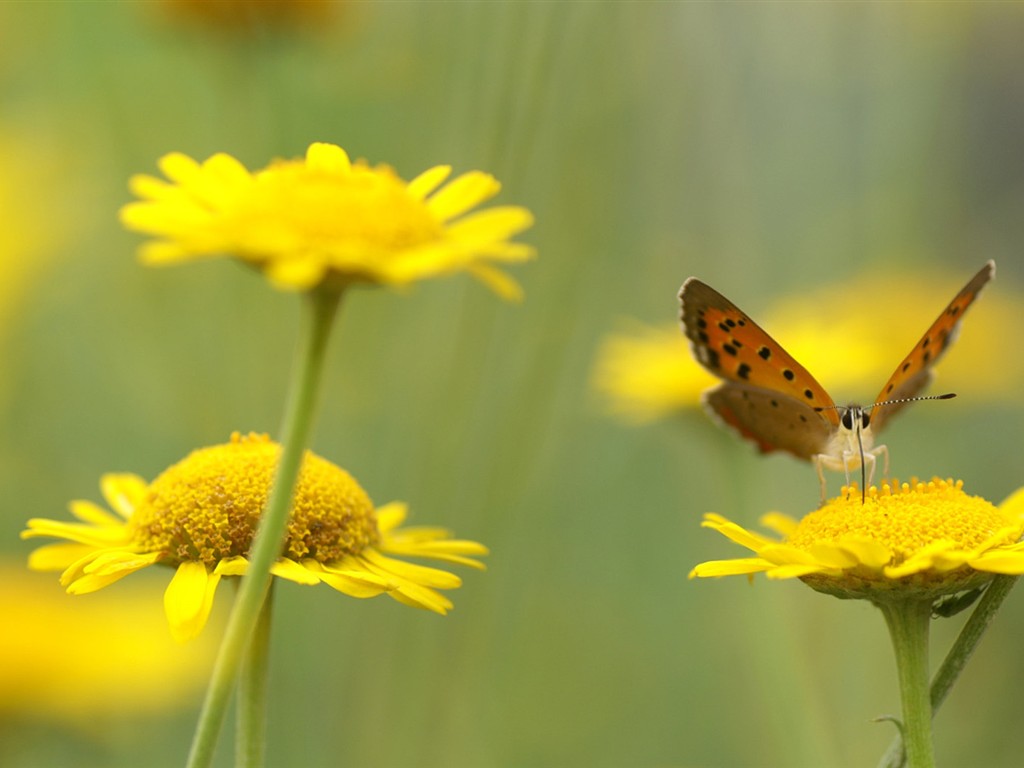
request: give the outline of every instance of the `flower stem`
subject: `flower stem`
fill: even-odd
[[[262,768],[265,764],[265,736],[267,692],[267,680],[274,585],[271,581],[254,633],[243,658],[237,691],[238,696],[235,753],[235,765],[250,768]]]
[[[292,497],[312,428],[328,339],[341,298],[341,291],[322,289],[305,295],[304,325],[300,334],[300,344],[281,430],[282,449],[272,490],[250,553],[248,570],[242,581],[214,666],[187,763],[188,768],[207,768],[210,764],[242,657],[252,638],[271,579],[270,568],[279,555],[289,516]]]
[[[980,641],[1003,601],[1018,580],[1017,576],[999,575],[994,578],[963,628],[935,676],[931,686],[930,694],[932,717],[937,713],[947,695]],[[902,739],[898,736],[880,761],[879,768],[902,768],[906,759]]]
[[[902,600],[877,603],[887,621],[893,645],[899,679],[902,708],[902,735],[906,748],[907,759],[911,768],[935,768],[931,727],[931,706],[928,682],[928,644],[932,605],[931,600]]]

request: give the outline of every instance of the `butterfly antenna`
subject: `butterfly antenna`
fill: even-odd
[[[956,393],[946,393],[939,395],[919,396],[908,398],[901,398],[888,400],[877,402],[869,406],[866,406],[865,410],[876,407],[883,406],[928,400],[947,400],[957,397]]]
[[[957,393],[945,393],[940,395],[918,396],[907,398],[899,398],[877,402],[862,408],[866,412],[875,407],[914,402],[926,400],[948,400],[956,397]],[[842,405],[831,405],[829,406],[820,406],[814,407],[814,411],[819,412],[830,410],[844,410],[850,407]]]

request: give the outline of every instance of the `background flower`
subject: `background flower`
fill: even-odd
[[[134,751],[144,748],[141,738],[131,735],[132,729],[144,728],[151,739],[162,722],[169,727],[179,717],[186,722],[192,719],[195,702],[208,678],[220,621],[216,621],[210,638],[192,643],[187,652],[171,640],[159,605],[145,585],[139,584],[99,596],[89,605],[69,599],[51,577],[26,572],[22,559],[0,562],[0,575],[9,586],[0,591],[0,603],[6,627],[0,635],[0,651],[8,662],[0,666],[0,717],[5,733],[0,749],[4,765],[23,765],[25,756],[36,753],[32,739],[51,740],[53,761],[74,759],[59,746],[99,757],[109,752]]]
[[[475,170],[448,181],[451,168],[436,165],[406,183],[387,166],[371,167],[362,160],[353,164],[341,146],[316,142],[309,147],[304,160],[277,161],[252,174],[234,158],[221,152],[200,164],[179,152],[165,155],[159,163],[169,182],[146,175],[133,176],[131,186],[141,200],[122,207],[121,218],[127,227],[162,238],[144,243],[139,252],[143,262],[157,265],[214,256],[234,256],[262,270],[279,289],[307,290],[324,283],[348,284],[366,282],[401,286],[428,277],[468,270],[506,298],[521,299],[520,287],[495,265],[530,259],[533,249],[508,239],[532,225],[532,215],[520,206],[501,206],[479,211],[472,210],[499,192],[500,184],[490,175]]]

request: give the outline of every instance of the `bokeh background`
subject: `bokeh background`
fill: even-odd
[[[540,257],[516,271],[527,292],[523,305],[504,304],[467,276],[427,282],[406,293],[360,289],[348,298],[334,342],[315,450],[352,471],[376,501],[408,500],[415,522],[444,525],[492,547],[488,573],[467,573],[449,618],[288,584],[279,590],[272,662],[270,766],[633,766],[873,766],[894,732],[871,719],[900,708],[885,625],[871,605],[829,599],[795,583],[686,580],[694,563],[744,552],[699,526],[702,513],[714,510],[748,526],[772,508],[802,515],[818,501],[814,470],[786,457],[762,458],[689,407],[640,424],[617,418],[593,377],[604,338],[636,323],[671,326],[680,282],[696,273],[755,315],[800,299],[809,323],[834,329],[830,353],[866,334],[894,339],[881,368],[894,366],[959,286],[991,257],[999,269],[939,372],[958,382],[958,400],[909,408],[886,433],[897,473],[964,477],[968,490],[998,501],[1022,484],[1021,348],[1024,221],[1024,7],[1018,4],[594,3],[254,3],[247,15],[217,2],[0,3],[0,552],[5,560],[0,763],[12,766],[171,766],[183,764],[202,692],[207,645],[169,646],[159,604],[169,573],[141,573],[93,597],[66,598],[53,576],[20,570],[30,546],[16,537],[29,516],[63,517],[70,498],[98,499],[98,475],[113,470],[152,476],[196,447],[224,441],[232,430],[276,432],[295,335],[299,303],[229,261],[156,270],[135,263],[136,236],[121,230],[116,217],[131,173],[155,171],[158,156],[175,149],[199,158],[226,150],[254,169],[323,139],[409,178],[437,162],[493,172],[505,185],[499,201],[530,207],[538,224],[524,236]],[[943,766],[1021,765],[1019,688],[1024,675],[1024,595],[1013,594],[937,720],[936,748]],[[935,624],[934,658],[940,660],[964,616]],[[822,376],[837,401],[872,398],[883,380],[842,392]],[[944,280],[923,311],[899,300]],[[843,305],[815,293],[856,278]],[[217,764],[231,764],[231,727],[225,729]],[[223,589],[215,613],[225,616],[231,595]]]

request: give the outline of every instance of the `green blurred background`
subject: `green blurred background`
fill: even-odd
[[[770,508],[802,515],[817,501],[813,470],[786,458],[762,459],[695,413],[639,428],[612,420],[589,384],[596,349],[623,318],[672,323],[682,279],[697,273],[755,314],[773,299],[867,272],[883,282],[896,267],[969,276],[989,257],[1000,267],[988,294],[1020,295],[1024,230],[1024,6],[1016,4],[410,3],[294,4],[297,21],[238,29],[191,16],[173,3],[57,2],[0,4],[0,180],[13,222],[33,235],[1,252],[0,402],[1,553],[20,561],[31,548],[16,536],[29,516],[64,518],[68,499],[98,499],[99,474],[129,470],[150,478],[195,447],[224,441],[233,429],[276,432],[297,324],[298,302],[230,262],[146,270],[133,259],[139,239],[116,222],[132,172],[155,172],[157,157],[173,149],[201,158],[226,150],[254,169],[322,139],[410,178],[437,162],[493,172],[505,185],[498,201],[529,206],[538,222],[522,239],[538,247],[539,260],[516,270],[528,297],[521,306],[502,303],[468,276],[430,281],[407,293],[356,290],[347,301],[333,346],[315,451],[349,469],[378,503],[405,499],[416,522],[444,525],[492,547],[488,573],[467,572],[449,618],[288,584],[279,589],[272,661],[270,766],[776,766],[817,768],[874,765],[895,729],[869,720],[900,708],[885,625],[871,605],[827,599],[796,582],[686,581],[694,563],[744,552],[698,525],[712,509],[748,526]],[[961,390],[961,400],[908,411],[886,436],[901,471],[963,476],[970,490],[997,501],[1024,483],[1020,462],[1024,415],[1019,396],[980,403]],[[171,766],[183,764],[201,695],[159,714],[107,714],[83,730],[5,704],[0,725],[0,763],[15,766]],[[937,750],[942,766],[1020,766],[1018,689],[1024,676],[1024,607],[1014,594],[937,720]],[[159,605],[169,572],[133,575]],[[935,626],[934,656],[939,660],[963,619]],[[1021,354],[1013,326],[1000,329],[1008,366]],[[231,727],[222,738],[218,765],[231,765]],[[29,630],[5,621],[5,634]]]

